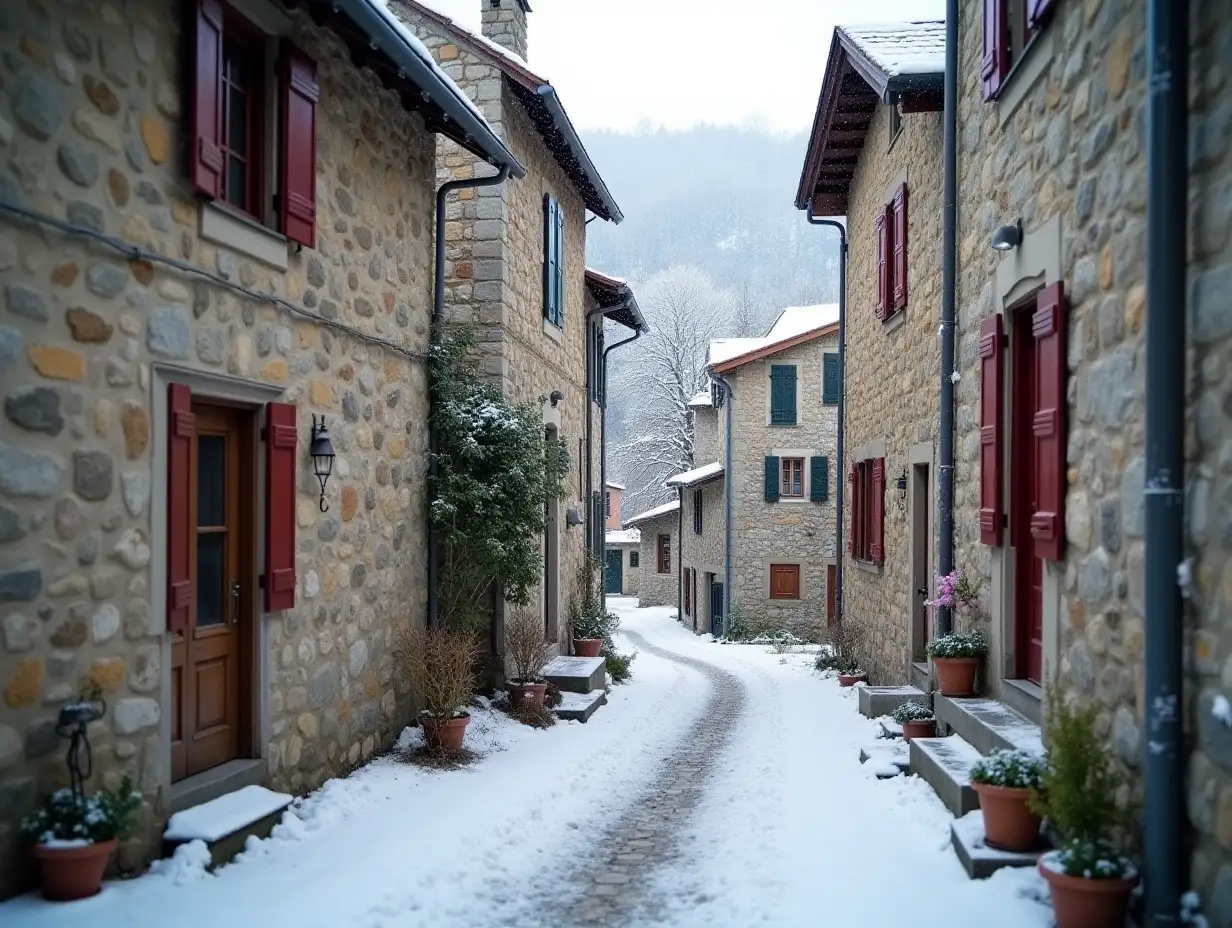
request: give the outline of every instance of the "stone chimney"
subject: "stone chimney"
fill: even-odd
[[[527,15],[530,11],[529,0],[480,0],[482,7],[482,36],[508,49],[525,61],[527,58],[528,29]]]

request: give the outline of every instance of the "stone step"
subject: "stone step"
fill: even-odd
[[[562,702],[554,710],[558,718],[565,720],[573,720],[585,723],[602,705],[606,704],[606,692],[602,689],[597,689],[585,694],[566,691],[562,691]]]
[[[1033,851],[1023,852],[1006,851],[990,847],[985,843],[982,813],[976,809],[951,823],[951,842],[959,861],[971,879],[985,879],[1000,869],[1007,867],[1031,867],[1035,865],[1040,855],[1048,849],[1041,838],[1041,846]]]
[[[957,819],[979,808],[978,798],[970,783],[970,767],[982,757],[975,748],[957,735],[943,738],[913,738],[908,745],[911,771],[929,783],[943,803]]]
[[[1042,755],[1044,751],[1039,727],[1025,716],[995,699],[983,698],[955,698],[938,695],[933,699],[936,718],[985,755],[997,749],[1019,749]]]
[[[604,690],[606,686],[605,660],[601,657],[590,658],[586,657],[561,656],[553,659],[548,665],[543,674],[545,680],[554,685],[564,693],[588,694],[596,690]]]
[[[909,766],[908,756],[905,745],[901,744],[894,747],[884,747],[874,746],[860,749],[859,757],[861,764],[873,764],[878,779],[888,779],[908,772]]]
[[[262,786],[250,785],[172,815],[166,826],[163,837],[165,856],[171,856],[179,845],[198,840],[204,841],[210,852],[212,869],[229,862],[242,850],[249,836],[267,838],[293,799],[291,795],[272,791]]]
[[[891,718],[887,717],[883,717],[879,719],[879,725],[881,733],[878,737],[882,739],[893,740],[902,739],[903,733],[902,726]]]
[[[863,686],[858,688],[858,704],[860,713],[869,719],[888,715],[901,704],[913,700],[928,703],[927,694],[913,686]]]

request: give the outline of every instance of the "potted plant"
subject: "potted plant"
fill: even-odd
[[[860,668],[858,661],[853,657],[840,657],[837,667],[840,686],[849,688],[859,682],[867,683],[868,677],[867,672]]]
[[[970,772],[972,787],[979,797],[986,843],[992,847],[1010,851],[1028,851],[1035,847],[1039,840],[1040,818],[1030,807],[1031,795],[1041,789],[1047,769],[1046,760],[1028,751],[1002,749],[994,751],[974,764]]]
[[[611,634],[618,627],[619,621],[615,615],[607,611],[603,597],[599,592],[596,578],[597,562],[588,554],[581,568],[574,594],[569,603],[569,618],[574,654],[580,657],[598,657],[604,649],[611,650]]]
[[[987,652],[987,641],[981,633],[977,632],[952,632],[934,639],[928,644],[927,651],[933,660],[940,695],[950,697],[966,697],[975,695],[975,680],[980,661]]]
[[[512,707],[527,706],[542,710],[547,687],[543,672],[552,656],[552,645],[546,640],[544,624],[540,616],[528,609],[518,608],[505,621],[505,648],[511,676],[506,685]]]
[[[936,720],[932,709],[924,703],[912,700],[899,704],[892,712],[890,717],[902,727],[903,741],[910,741],[915,738],[931,738],[935,736]]]
[[[470,716],[465,709],[475,692],[475,672],[481,653],[477,638],[468,632],[447,627],[437,627],[426,631],[415,629],[405,633],[399,643],[397,654],[414,692],[422,707],[418,717],[429,749],[455,752],[461,749]]]
[[[23,833],[32,844],[31,854],[38,861],[44,898],[56,901],[67,901],[85,898],[97,894],[110,856],[120,838],[127,836],[133,828],[142,799],[127,777],[116,791],[104,789],[88,797],[67,788],[58,790],[50,796],[43,806],[22,822]]]
[[[1132,862],[1117,849],[1115,838],[1121,828],[1129,824],[1133,813],[1119,806],[1115,797],[1125,782],[1123,774],[1095,734],[1096,709],[1091,706],[1080,709],[1069,706],[1057,690],[1050,686],[1047,696],[1046,730],[1049,738],[1049,764],[1042,777],[1041,789],[1031,794],[1032,811],[1048,819],[1063,839],[1060,850],[1042,856],[1037,867],[1050,887],[1057,928],[1122,928],[1137,874]]]

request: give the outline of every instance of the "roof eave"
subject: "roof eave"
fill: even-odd
[[[727,373],[737,368],[780,352],[838,332],[838,323],[834,322],[753,350],[718,363],[708,365],[708,370],[721,374]]]
[[[807,209],[811,201],[819,170],[825,132],[821,131],[828,125],[833,100],[838,95],[843,54],[838,32],[835,28],[827,58],[826,67],[810,134],[804,167],[798,187],[796,199],[796,209]]]
[[[600,209],[596,210],[592,207],[591,211],[602,218],[615,224],[621,223],[624,217],[582,143],[555,90],[551,84],[543,84],[535,90],[550,114],[557,129],[563,137],[586,177],[598,196]]]

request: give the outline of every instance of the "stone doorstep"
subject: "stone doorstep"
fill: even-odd
[[[900,740],[903,736],[902,726],[891,718],[887,717],[882,717],[878,721],[881,733],[878,737],[882,739],[893,740]]]
[[[913,686],[858,686],[858,703],[860,713],[869,719],[888,715],[901,704],[912,700],[927,701],[925,692]]]
[[[552,660],[545,669],[543,676],[546,681],[554,685],[563,692],[587,694],[597,690],[603,690],[606,686],[605,660],[601,657],[591,658],[562,656]]]
[[[973,746],[983,755],[998,749],[1019,749],[1042,755],[1044,751],[1039,727],[1029,719],[998,700],[986,698],[955,698],[938,695],[934,697],[934,707],[938,721],[942,722]]]
[[[234,793],[230,793],[184,811],[203,812],[207,821],[211,818],[211,807],[218,806],[218,820],[226,823],[208,835],[187,834],[172,838],[164,835],[163,853],[166,858],[172,856],[179,845],[202,839],[209,850],[211,859],[209,869],[214,869],[232,861],[244,848],[249,835],[262,839],[269,836],[293,800],[292,796],[252,786]],[[251,790],[258,790],[263,794],[257,803],[248,802],[234,803],[240,793],[246,793]],[[245,815],[245,808],[254,810]],[[168,832],[172,828],[169,821]]]
[[[1034,867],[1041,854],[1048,850],[1043,839],[1038,849],[1026,852],[1003,851],[985,845],[982,813],[978,809],[951,822],[951,842],[960,863],[971,879],[985,879],[1000,869],[1007,867]]]
[[[562,692],[562,702],[554,711],[560,720],[587,722],[600,706],[606,704],[606,692],[600,688],[585,694],[566,691]]]
[[[871,761],[887,769],[891,766],[897,769],[895,773],[884,772],[880,770],[876,773],[877,779],[889,779],[895,776],[909,772],[909,760],[903,745],[896,748],[861,748],[859,758],[861,765]]]
[[[913,739],[908,744],[911,771],[929,783],[943,803],[955,817],[961,817],[979,808],[978,798],[970,782],[970,767],[982,757],[973,746],[957,735],[943,738]]]

